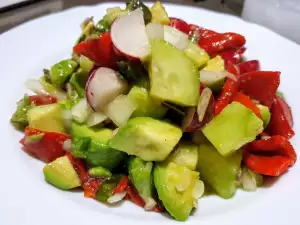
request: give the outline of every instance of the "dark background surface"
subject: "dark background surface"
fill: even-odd
[[[103,2],[109,2],[111,1],[95,0],[29,0],[19,3],[7,6],[0,8],[0,33],[4,32],[14,27],[19,24],[23,23],[31,19],[36,18],[40,16],[49,14],[55,12],[61,11],[65,9],[81,5],[91,5]],[[221,0],[208,0],[204,1],[184,0],[162,0],[162,2],[168,2],[187,5],[192,5],[196,7],[201,7],[217,11],[233,14],[240,15],[242,8],[242,4],[243,0],[225,0],[225,4],[221,4]],[[116,0],[114,1],[125,2],[120,0]],[[4,0],[8,2],[11,0]]]

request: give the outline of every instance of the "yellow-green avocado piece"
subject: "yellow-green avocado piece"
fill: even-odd
[[[80,180],[68,157],[67,156],[63,156],[63,157],[58,158],[52,162],[46,165],[43,170],[46,181],[55,186],[58,188],[65,190],[71,189],[77,187],[79,187],[81,184]]]

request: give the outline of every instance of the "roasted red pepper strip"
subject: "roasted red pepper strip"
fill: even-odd
[[[234,98],[233,101],[236,101],[242,104],[246,107],[253,111],[261,120],[262,118],[262,117],[260,113],[260,111],[258,107],[256,105],[249,97],[249,96],[242,94],[244,93],[238,92]]]
[[[118,59],[118,57],[114,50],[113,44],[111,38],[110,33],[103,33],[98,39],[92,40],[88,40],[80,43],[73,48],[74,52],[85,56],[92,60],[94,62],[102,66],[110,67],[114,68],[116,63]]]
[[[243,54],[246,50],[247,49],[243,47],[239,49],[232,49],[218,53],[215,53],[210,56],[213,57],[214,57],[218,55],[222,57],[225,63],[226,67],[229,62],[235,64],[239,63],[242,60]]]
[[[260,64],[258,60],[249,60],[251,61],[246,61],[242,63],[238,64],[238,69],[239,67],[240,74],[242,74],[250,72],[259,71],[260,69]]]
[[[239,80],[236,81],[231,79],[227,78],[225,82],[224,86],[216,101],[215,108],[215,113],[213,114],[217,115],[229,104],[231,103],[235,96],[238,91],[239,87]],[[238,74],[238,70],[235,65],[234,65],[231,63],[229,63],[227,69],[227,71],[237,76]]]
[[[177,18],[172,18],[171,16],[169,26],[170,26],[177,29],[178,30],[188,35],[190,30],[189,31],[189,26],[186,22],[182,20]]]
[[[210,55],[227,50],[232,49],[240,48],[244,46],[246,42],[246,39],[242,35],[235,33],[225,33],[221,34],[215,35],[208,38],[203,38],[199,40],[199,46],[205,50]]]
[[[130,185],[129,185],[127,189],[127,194],[130,200],[137,205],[144,208],[145,204],[144,200],[142,199],[135,188]],[[164,212],[164,210],[161,206],[157,204],[152,210],[152,211],[157,212]]]
[[[84,197],[89,198],[97,199],[96,198],[96,194],[99,189],[100,185],[101,185],[101,181],[99,179],[95,178],[87,178],[89,179],[85,182],[84,182],[82,186],[84,190]]]
[[[280,72],[264,71],[254,71],[256,72],[251,72],[239,75],[240,81],[240,90],[251,98],[259,101],[260,103],[269,107],[271,107],[272,104],[276,95],[276,92],[280,82]]]
[[[271,108],[271,118],[267,131],[269,133],[272,135],[280,135],[288,139],[292,138],[295,134],[292,128],[293,124],[293,119],[290,107],[287,104],[283,99],[277,96],[276,96],[273,104]]]
[[[29,96],[30,104],[35,104],[37,106],[41,105],[45,105],[55,103],[57,102],[57,99],[55,97],[47,96],[33,95],[35,96]]]
[[[214,32],[216,31],[209,30],[205,28],[201,27],[198,26],[193,24],[189,24],[189,37],[191,37],[197,32],[198,37],[199,35],[199,41],[201,38],[201,40],[210,38],[219,34],[220,33]]]
[[[47,163],[52,161],[59,157],[64,156],[65,152],[63,148],[64,141],[71,138],[69,136],[61,133],[47,132],[35,129],[30,127],[26,127],[25,132],[25,136],[20,141],[20,142],[23,146],[23,150],[26,152],[34,155],[41,160]],[[34,136],[39,138],[37,140],[33,140]]]
[[[128,188],[129,184],[129,180],[127,176],[123,176],[122,178],[115,189],[114,188],[113,194],[120,193],[124,191]]]
[[[73,157],[71,153],[69,152],[66,153],[66,154],[70,160],[81,181],[82,184],[84,184],[88,179],[89,178],[88,173],[85,167],[84,162],[80,159]]]
[[[264,175],[273,176],[278,176],[286,171],[290,166],[294,165],[297,159],[296,153],[293,147],[287,139],[281,136],[277,135],[278,136],[273,136],[268,139],[255,141],[247,145],[244,153],[243,158],[244,162],[248,168]]]

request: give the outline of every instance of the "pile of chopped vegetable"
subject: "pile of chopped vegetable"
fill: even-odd
[[[246,61],[243,56],[246,40],[242,35],[235,33],[220,33],[188,23],[180,19],[170,18],[162,4],[157,1],[150,9],[139,0],[128,0],[124,10],[118,7],[108,9],[106,14],[96,25],[92,17],[85,20],[82,25],[82,32],[73,49],[72,57],[59,62],[48,69],[44,69],[43,76],[38,80],[27,80],[26,85],[35,95],[26,95],[18,103],[17,109],[10,121],[17,129],[24,130],[24,136],[20,142],[24,151],[47,163],[43,170],[46,181],[58,188],[65,190],[82,187],[85,196],[101,202],[112,204],[124,200],[129,200],[149,211],[167,212],[178,221],[187,220],[193,208],[198,208],[198,200],[205,192],[205,187],[209,187],[218,195],[226,199],[233,197],[238,187],[251,192],[263,185],[265,177],[279,176],[287,171],[296,161],[297,156],[289,140],[294,136],[292,112],[282,94],[277,90],[280,83],[280,71],[261,71],[258,60]]]

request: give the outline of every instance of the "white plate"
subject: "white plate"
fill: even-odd
[[[60,191],[45,182],[42,171],[43,163],[30,157],[22,151],[18,142],[23,134],[15,131],[8,122],[15,109],[15,103],[26,91],[22,83],[28,78],[38,78],[42,73],[42,68],[48,68],[57,61],[70,56],[72,46],[80,32],[79,25],[84,18],[93,15],[98,19],[104,15],[106,8],[116,6],[117,2],[89,7],[81,7],[37,19],[16,28],[0,36],[1,94],[1,122],[0,181],[0,224],[7,225],[17,224],[28,225],[42,224],[47,225],[84,224],[88,225],[111,224],[152,224],[157,223],[172,224],[176,222],[161,214],[145,212],[140,208],[128,202],[124,203],[121,207],[110,208],[105,205],[89,199],[84,198],[82,193]],[[200,200],[198,209],[185,224],[218,225],[245,225],[262,224],[267,225],[300,224],[298,205],[300,201],[300,169],[297,163],[293,168],[270,187],[265,187],[254,193],[239,191],[232,200],[224,200],[215,196],[206,197]],[[247,39],[247,51],[246,56],[250,59],[259,59],[264,70],[278,70],[282,72],[280,89],[285,93],[292,107],[295,121],[295,132],[299,133],[300,117],[300,109],[298,97],[300,78],[300,46],[266,29],[256,25],[247,23],[238,18],[197,8],[179,6],[167,4],[168,15],[182,18],[189,22],[201,25],[221,32],[230,31],[237,32],[245,35]],[[300,141],[297,136],[292,140],[296,149]]]

